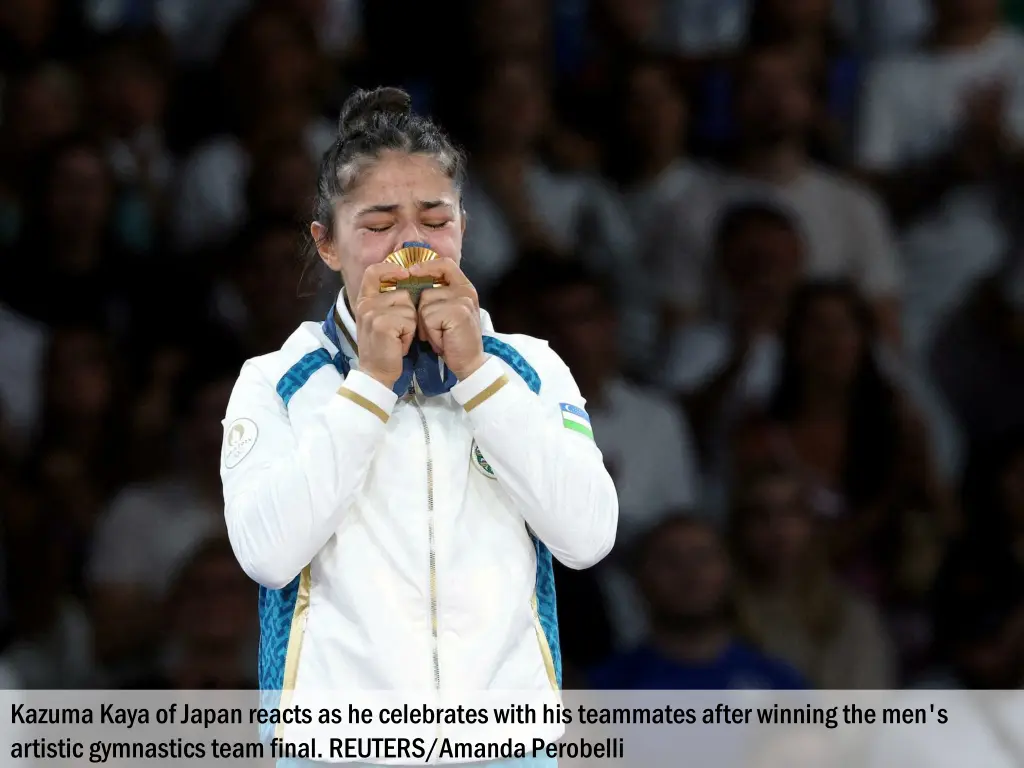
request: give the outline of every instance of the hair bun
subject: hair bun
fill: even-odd
[[[406,116],[411,114],[411,98],[406,91],[393,87],[379,87],[372,90],[359,89],[346,100],[341,110],[338,129],[342,137],[355,133],[372,120],[375,114]]]

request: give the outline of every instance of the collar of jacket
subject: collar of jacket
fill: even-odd
[[[403,361],[403,372],[392,388],[396,395],[401,396],[418,391],[428,397],[447,393],[459,381],[428,343],[416,340]],[[349,367],[358,362],[358,346],[356,336],[356,323],[350,310],[345,292],[343,288],[323,324],[324,334],[345,358]],[[486,334],[494,331],[488,312],[480,309],[481,330]]]

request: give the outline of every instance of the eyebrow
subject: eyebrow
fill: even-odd
[[[396,203],[375,205],[362,209],[356,214],[359,217],[370,214],[379,213],[393,213],[399,209],[400,205]],[[417,208],[421,211],[425,211],[443,207],[454,211],[454,206],[445,200],[417,201]]]

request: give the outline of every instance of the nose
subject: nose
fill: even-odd
[[[392,244],[392,250],[395,250],[412,245],[424,246],[426,239],[425,233],[418,222],[408,222],[400,226],[396,227],[395,240]]]

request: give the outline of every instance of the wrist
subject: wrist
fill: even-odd
[[[391,389],[398,377],[392,377],[386,374],[383,374],[371,368],[365,367],[360,367],[360,371],[386,388]]]
[[[489,356],[485,353],[481,352],[479,356],[475,358],[471,363],[461,367],[459,370],[452,368],[452,370],[458,380],[463,381],[471,376],[487,362]]]

